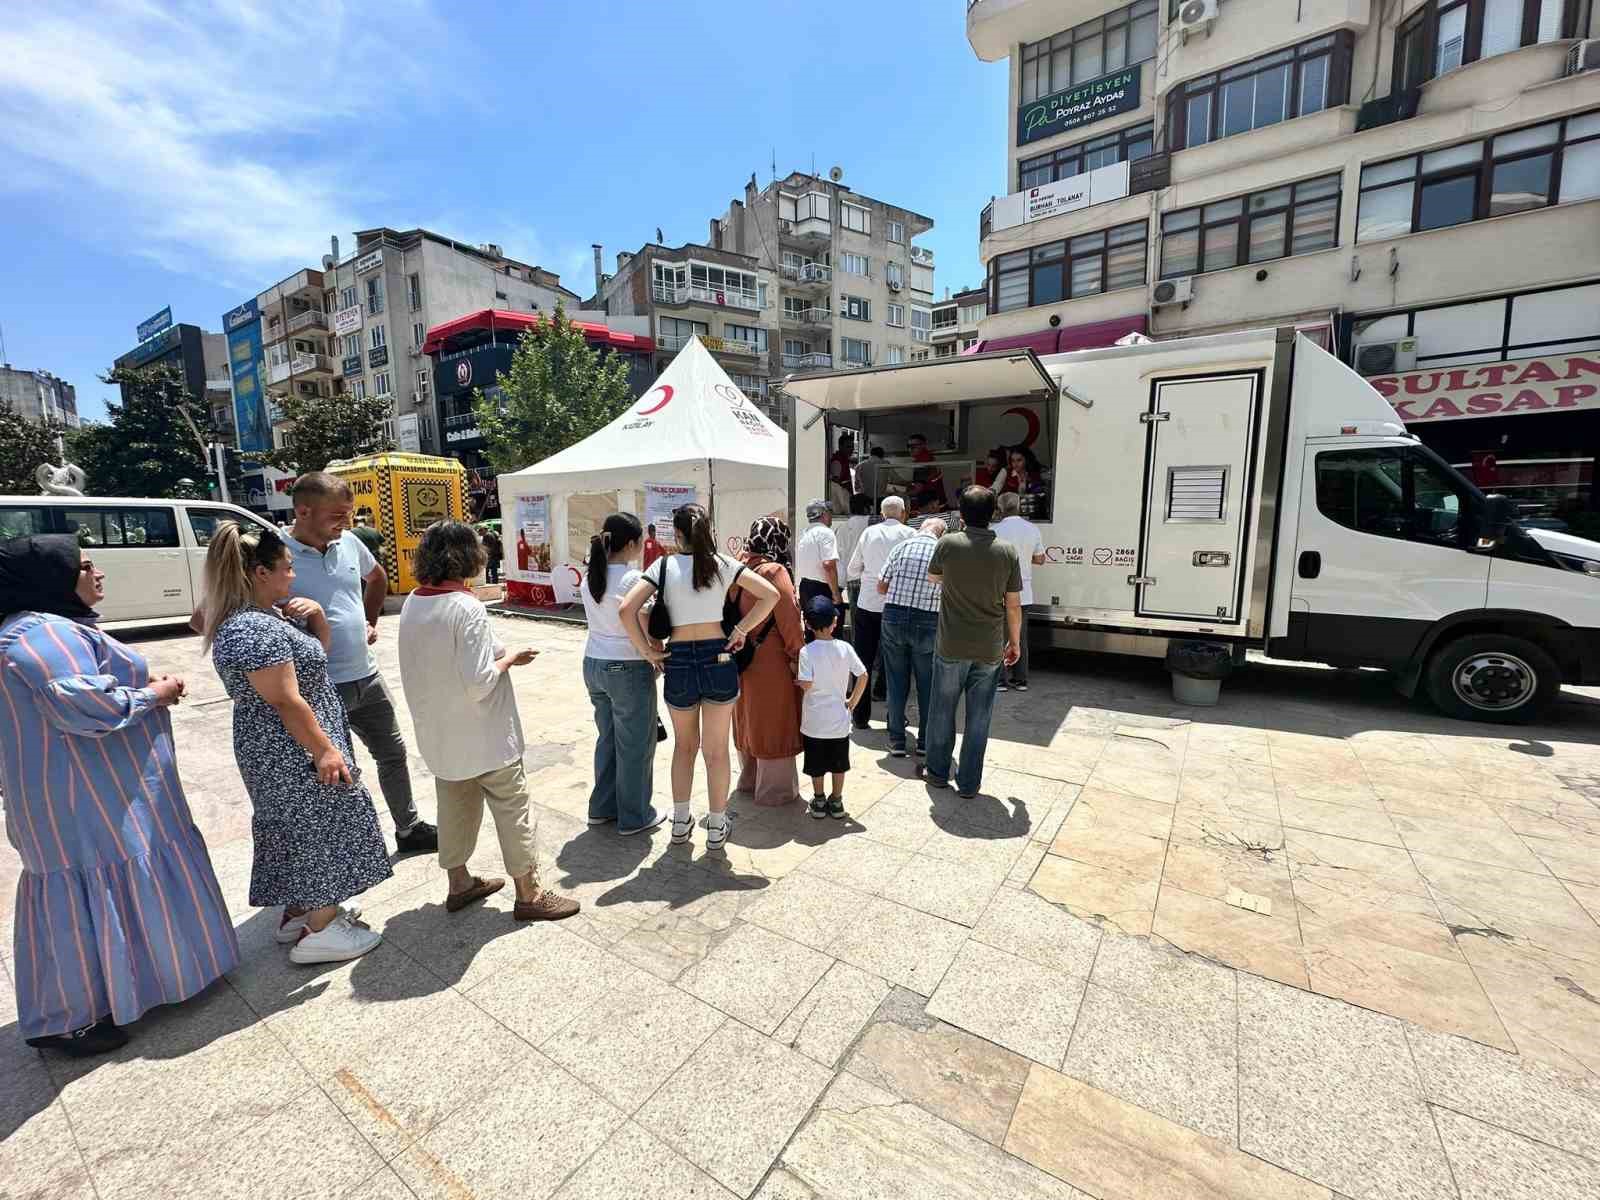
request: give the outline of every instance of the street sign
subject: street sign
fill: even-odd
[[[172,313],[169,305],[136,326],[137,341],[142,343],[171,327],[172,323]]]

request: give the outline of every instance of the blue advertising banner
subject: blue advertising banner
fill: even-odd
[[[228,329],[227,336],[230,367],[232,377],[238,447],[243,452],[271,450],[273,445],[260,374],[262,347],[259,319],[246,319]],[[227,324],[233,314],[229,314],[224,319]]]
[[[1022,105],[1018,110],[1017,145],[1023,145],[1036,140],[1073,130],[1109,117],[1137,109],[1141,102],[1141,70],[1138,64]]]
[[[259,310],[257,300],[252,298],[224,315],[223,322],[225,332],[231,332],[259,319]]]
[[[172,313],[169,305],[136,326],[137,340],[142,342],[171,327],[172,323]]]

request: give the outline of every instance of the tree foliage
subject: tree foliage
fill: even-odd
[[[0,402],[0,494],[36,494],[40,490],[35,475],[40,465],[46,463],[61,466],[61,455],[55,439],[65,431],[55,420],[34,421],[17,412],[8,405]]]
[[[474,392],[474,412],[486,442],[485,453],[497,471],[517,470],[544,459],[585,438],[620,415],[631,401],[626,360],[619,356],[605,354],[591,347],[559,305],[551,319],[525,331],[515,351],[509,372],[497,372],[498,395],[487,397],[480,388]]]
[[[250,456],[261,459],[281,470],[297,473],[323,469],[332,461],[390,449],[392,444],[382,437],[382,427],[390,412],[390,401],[383,397],[360,397],[347,393],[336,397],[304,397],[290,394],[279,402],[285,418],[292,423],[283,449]]]
[[[110,496],[160,497],[177,495],[183,489],[178,480],[188,479],[203,488],[209,469],[203,446],[216,438],[208,412],[189,395],[180,369],[171,363],[137,368],[115,368],[101,379],[121,387],[121,403],[107,403],[108,423],[87,425],[67,437],[69,457],[87,473],[87,494]]]

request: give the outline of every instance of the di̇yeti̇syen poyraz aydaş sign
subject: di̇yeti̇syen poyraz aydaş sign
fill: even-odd
[[[1140,66],[1136,65],[1022,105],[1018,110],[1017,144],[1021,145],[1082,127],[1108,117],[1134,110],[1139,106],[1141,97]]]

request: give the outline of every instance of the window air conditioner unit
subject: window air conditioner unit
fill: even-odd
[[[899,292],[902,288],[902,284],[892,280],[887,282],[887,286],[890,291]]]
[[[1187,305],[1193,298],[1193,277],[1179,277],[1159,281],[1152,288],[1150,293],[1151,307],[1156,308],[1177,304]]]
[[[1176,28],[1181,32],[1186,33],[1198,30],[1218,16],[1219,0],[1182,0],[1177,12],[1175,22]]]
[[[1570,76],[1600,68],[1600,39],[1590,39],[1575,43],[1570,47],[1567,55],[1565,75]]]
[[[1391,374],[1412,370],[1416,367],[1417,341],[1413,336],[1393,341],[1361,344],[1356,348],[1355,365],[1358,373],[1367,377]]]

